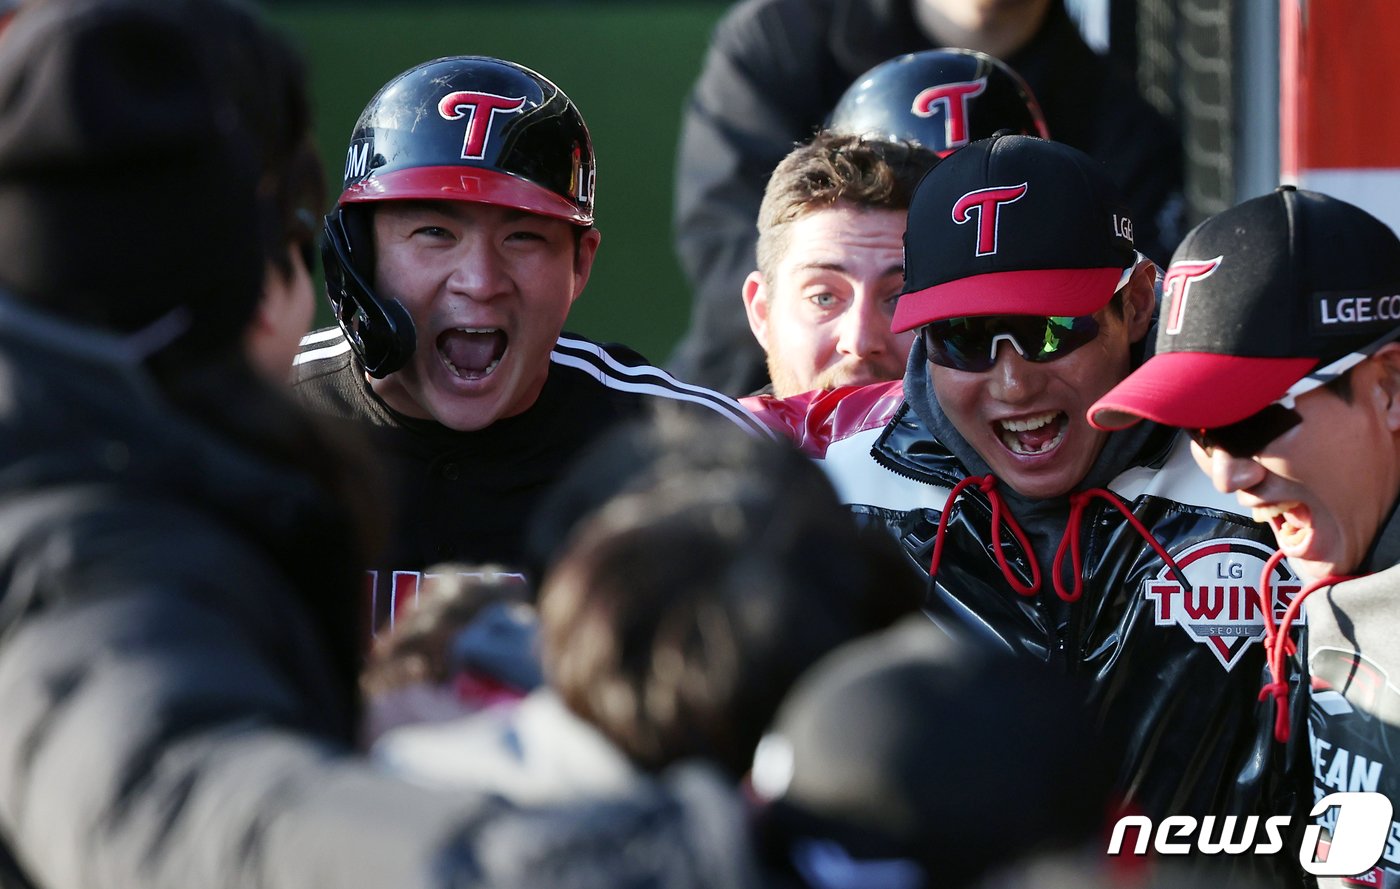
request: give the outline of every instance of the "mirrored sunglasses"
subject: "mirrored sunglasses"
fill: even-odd
[[[1094,340],[1101,327],[1093,316],[1035,316],[1001,315],[965,317],[933,322],[922,327],[922,335],[929,359],[940,366],[967,372],[984,372],[995,366],[998,346],[1003,341],[1009,342],[1025,360],[1038,363],[1054,362]]]

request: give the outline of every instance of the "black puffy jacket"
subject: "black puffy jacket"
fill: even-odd
[[[1193,463],[1186,438],[1160,426],[1141,435],[1141,446],[1104,489],[1080,490],[1027,518],[990,476],[974,476],[930,431],[905,398],[904,383],[896,382],[776,399],[768,396],[742,399],[755,413],[822,463],[849,508],[892,530],[912,564],[928,576],[940,536],[942,543],[926,606],[931,618],[953,634],[1000,647],[1085,679],[1100,723],[1122,753],[1116,781],[1130,807],[1158,818],[1169,815],[1292,814],[1297,780],[1286,776],[1284,751],[1272,741],[1272,703],[1257,700],[1267,675],[1263,655],[1264,621],[1255,597],[1262,566],[1275,549],[1270,530],[1237,513],[1234,497],[1218,493]],[[1042,521],[1063,544],[1058,558],[1040,565],[1027,538],[1048,529],[1028,525]],[[1303,585],[1284,564],[1273,583],[1278,614]],[[1263,866],[1287,874],[1298,870],[1282,857]]]
[[[0,886],[53,889],[234,887],[376,889],[654,885],[679,889],[749,885],[737,798],[717,781],[688,774],[627,799],[565,811],[523,812],[481,792],[431,792],[378,772],[352,753],[359,638],[355,631],[354,561],[335,508],[304,475],[275,464],[253,443],[215,434],[170,407],[120,340],[46,318],[0,297]]]

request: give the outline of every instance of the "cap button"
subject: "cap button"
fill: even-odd
[[[1283,184],[1276,187],[1276,192],[1296,192],[1296,186],[1291,184]]]

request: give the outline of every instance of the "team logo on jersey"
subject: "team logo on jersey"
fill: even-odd
[[[976,251],[978,257],[997,253],[1000,211],[1003,206],[1020,200],[1028,191],[1028,183],[1023,182],[1019,185],[983,188],[964,194],[954,203],[951,216],[954,222],[961,225],[970,221],[974,212],[978,219]]]
[[[474,91],[456,91],[443,96],[438,105],[439,115],[449,121],[467,118],[467,127],[461,157],[473,161],[484,159],[493,123],[497,114],[508,114],[519,113],[527,100],[525,96],[509,97]]]
[[[1185,260],[1172,263],[1164,275],[1162,285],[1164,302],[1167,306],[1165,328],[1166,334],[1176,334],[1181,331],[1189,295],[1192,284],[1209,277],[1221,264],[1223,257],[1219,256],[1209,260]]]
[[[911,108],[913,114],[926,119],[941,110],[943,115],[945,130],[945,148],[939,153],[946,153],[969,143],[969,101],[984,92],[987,86],[987,78],[983,77],[973,81],[942,84],[924,89],[916,95]]]
[[[1263,639],[1265,626],[1259,592],[1261,572],[1272,551],[1261,543],[1241,538],[1212,539],[1190,547],[1173,557],[1191,587],[1182,586],[1174,572],[1166,566],[1146,584],[1145,595],[1153,603],[1156,626],[1179,625],[1191,639],[1208,647],[1227,671],[1237,663],[1251,644]],[[1303,586],[1283,560],[1279,562],[1270,581],[1271,607],[1276,622]],[[1305,623],[1302,614],[1295,623]]]

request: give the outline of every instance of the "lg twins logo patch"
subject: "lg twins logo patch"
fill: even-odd
[[[925,118],[931,117],[939,110],[943,112],[945,131],[945,150],[948,152],[969,143],[968,110],[969,100],[983,93],[988,85],[985,77],[973,81],[944,84],[924,89],[914,99],[911,110],[914,115]]]
[[[484,159],[492,124],[497,114],[511,114],[520,112],[526,101],[526,97],[509,97],[474,91],[457,91],[445,95],[438,104],[438,112],[444,119],[451,121],[467,117],[467,127],[462,153],[462,159],[475,160]]]
[[[1191,639],[1207,646],[1227,671],[1237,663],[1251,644],[1264,638],[1264,625],[1258,589],[1262,569],[1273,552],[1261,543],[1243,539],[1223,538],[1198,543],[1174,557],[1191,588],[1185,588],[1167,565],[1146,584],[1145,596],[1153,602],[1156,626],[1179,625]],[[1277,622],[1303,585],[1282,560],[1271,577],[1271,607]],[[1296,624],[1305,623],[1300,614]]]
[[[969,222],[975,211],[978,220],[976,256],[996,254],[998,247],[998,232],[1001,206],[1019,201],[1028,192],[1028,183],[1024,182],[1016,186],[990,187],[966,193],[957,200],[952,209],[952,220],[959,225]]]
[[[1165,329],[1166,334],[1176,334],[1181,331],[1191,285],[1208,277],[1221,265],[1223,255],[1209,260],[1197,260],[1180,261],[1172,263],[1163,277],[1163,298],[1167,307]]]

